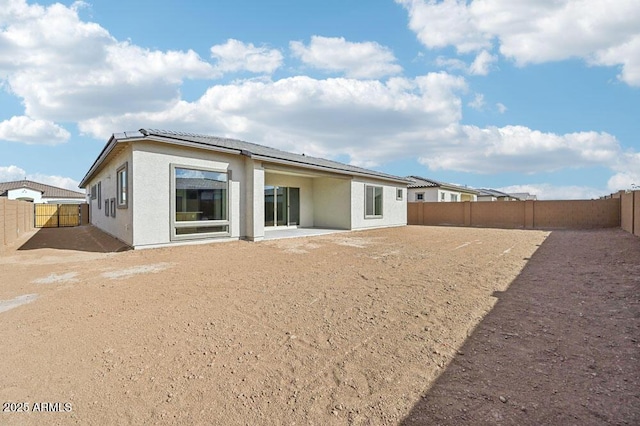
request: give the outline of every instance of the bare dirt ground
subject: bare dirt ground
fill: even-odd
[[[122,246],[89,227],[40,231],[0,252],[0,424],[218,424],[223,425],[290,424],[424,425],[435,424],[640,424],[640,239],[620,230],[554,232],[412,226],[257,243],[237,242],[118,252]]]

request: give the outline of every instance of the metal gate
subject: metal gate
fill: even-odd
[[[68,227],[79,226],[80,222],[80,204],[34,204],[35,212],[35,228]]]

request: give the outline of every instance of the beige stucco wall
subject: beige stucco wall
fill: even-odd
[[[477,196],[474,194],[465,194],[461,192],[447,190],[439,188],[408,188],[408,202],[421,202],[415,198],[417,193],[424,193],[424,199],[421,201],[428,202],[437,202],[441,201],[442,194],[445,194],[445,202],[451,201],[451,195],[458,195],[458,202],[463,201],[477,201]]]
[[[438,188],[411,188],[407,190],[408,192],[408,202],[433,202],[438,201]],[[417,200],[416,194],[423,192],[424,196],[423,200]]]
[[[134,197],[134,189],[132,185],[132,172],[134,168],[132,161],[132,151],[131,146],[127,144],[122,146],[123,149],[113,156],[110,162],[95,175],[91,181],[87,182],[87,192],[90,192],[90,188],[101,181],[101,194],[100,207],[98,207],[98,199],[89,199],[90,219],[91,223],[105,232],[115,237],[129,245],[133,245],[133,215],[131,204]],[[128,162],[128,190],[129,204],[126,209],[122,209],[116,208],[116,214],[115,218],[110,215],[106,217],[104,202],[108,199],[115,198],[117,194],[117,168]]]
[[[322,228],[351,229],[350,201],[351,193],[351,180],[349,179],[323,177],[313,179],[314,207],[314,226]]]
[[[379,227],[402,226],[407,224],[407,190],[406,185],[394,185],[387,182],[371,179],[363,179],[359,178],[351,181],[351,229],[361,229]],[[383,187],[383,213],[381,218],[365,218],[365,185],[373,185]],[[401,200],[397,200],[396,193],[396,189],[402,189],[403,195]]]
[[[245,156],[244,161],[244,188],[240,188],[244,202],[241,214],[243,218],[244,228],[241,228],[241,236],[252,241],[261,241],[264,237],[264,191],[265,171],[261,163]]]
[[[247,219],[240,213],[245,211],[245,198],[240,196],[245,182],[244,159],[236,155],[214,152],[153,142],[142,141],[134,143],[133,158],[134,167],[131,174],[134,193],[131,198],[135,215],[133,226],[134,230],[133,247],[163,245],[171,242],[171,165],[208,169],[227,170],[231,172],[229,183],[229,208],[230,238],[237,238],[244,235]]]

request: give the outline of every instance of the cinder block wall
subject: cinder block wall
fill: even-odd
[[[620,199],[621,209],[620,220],[621,224],[621,228],[628,232],[632,233],[637,236],[640,236],[640,191],[633,191],[631,192],[622,192],[618,193]]]
[[[605,228],[616,227],[620,226],[620,202],[616,199],[599,199],[597,200],[573,200],[551,201],[536,201],[534,204],[534,214],[533,219],[535,228],[556,228],[579,229]]]
[[[408,212],[407,216],[408,224],[435,226],[440,225],[465,226],[464,203],[459,203],[453,202],[449,203],[435,202],[410,202],[408,205]]]
[[[634,233],[635,235],[640,237],[640,191],[635,191],[633,192],[634,196]]]
[[[15,200],[10,200],[0,196],[0,245],[3,247],[17,240],[21,235],[34,229],[34,204],[30,202]]]
[[[408,202],[408,223],[414,225],[443,225],[530,229],[582,229],[619,227],[621,219],[620,198],[596,200],[527,201],[493,202],[451,202],[447,203],[437,202]]]
[[[470,203],[471,209],[470,225],[477,227],[514,228],[525,228],[525,202],[499,202],[492,202]]]
[[[620,227],[627,232],[634,233],[634,192],[627,193],[623,193],[619,194],[620,198]]]

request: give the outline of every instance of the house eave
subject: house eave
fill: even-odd
[[[375,173],[368,173],[353,171],[348,171],[335,168],[317,165],[313,165],[305,163],[282,159],[261,155],[252,154],[251,158],[256,160],[274,164],[296,167],[302,169],[312,170],[344,176],[348,177],[353,176],[363,177],[397,183],[407,186],[406,185],[410,182],[403,179],[396,179],[379,175]]]

